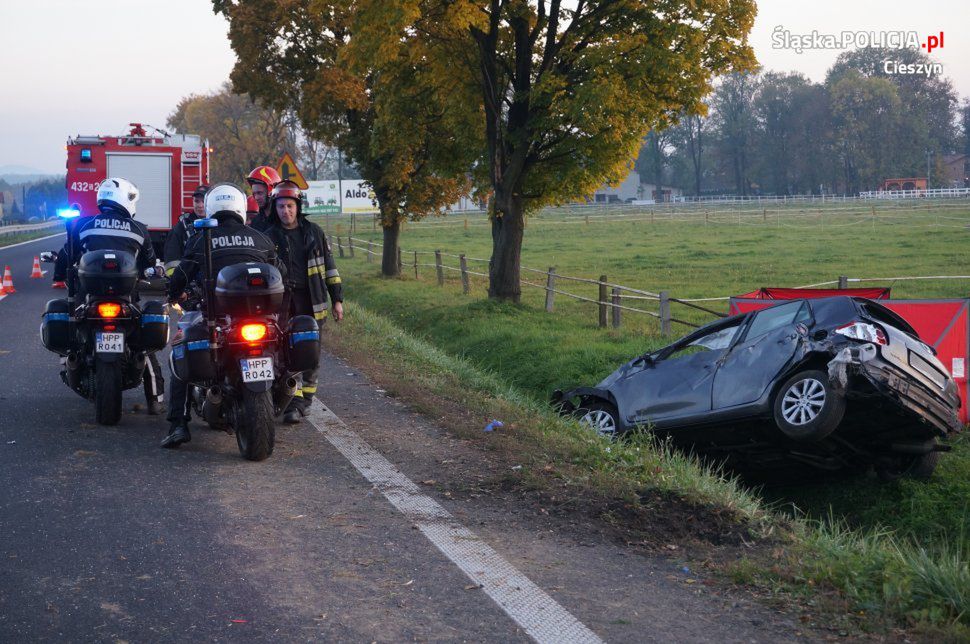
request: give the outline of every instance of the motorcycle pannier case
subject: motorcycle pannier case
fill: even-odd
[[[278,269],[266,263],[245,263],[224,267],[217,275],[215,289],[215,299],[219,312],[235,317],[276,314],[283,303],[284,289],[282,277]]]
[[[149,352],[159,351],[167,345],[169,338],[169,317],[166,304],[159,301],[151,301],[143,304],[139,336],[139,347],[143,350]]]
[[[211,380],[216,377],[216,370],[212,359],[207,328],[203,325],[193,325],[184,330],[183,338],[172,346],[172,361],[176,376],[182,381],[195,382]]]
[[[115,250],[98,250],[85,253],[81,258],[78,268],[78,276],[82,291],[89,295],[96,296],[120,296],[132,294],[137,284],[138,274],[135,257],[131,253]]]
[[[47,302],[40,329],[43,344],[48,350],[65,356],[71,348],[71,339],[69,335],[69,326],[70,313],[67,299],[54,299]]]
[[[293,373],[316,369],[319,363],[320,349],[320,336],[318,324],[312,316],[302,315],[293,317],[290,321],[287,332],[287,369]]]

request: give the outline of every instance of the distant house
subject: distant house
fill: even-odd
[[[680,189],[668,186],[662,186],[658,187],[653,184],[642,183],[638,173],[631,170],[623,181],[615,187],[604,185],[595,191],[592,199],[593,203],[619,203],[636,201],[670,202],[674,197],[681,196],[682,192]]]
[[[944,155],[940,165],[941,167],[941,175],[938,181],[933,182],[943,188],[970,188],[970,155],[966,154],[952,154],[950,155]]]
[[[923,177],[921,178],[897,178],[885,180],[880,188],[883,191],[902,191],[923,190],[927,190],[927,179]]]

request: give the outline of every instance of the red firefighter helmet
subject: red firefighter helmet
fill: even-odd
[[[278,199],[285,198],[295,199],[297,206],[298,217],[302,212],[302,190],[292,181],[280,181],[273,189],[269,198],[275,209],[275,204]]]
[[[250,194],[247,199],[247,213],[252,213],[254,214],[259,212],[258,204],[255,198]]]
[[[261,183],[267,186],[267,190],[270,190],[281,182],[281,178],[275,168],[268,166],[258,166],[251,171],[247,178],[247,182],[251,185],[256,182]]]

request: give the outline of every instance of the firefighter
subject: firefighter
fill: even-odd
[[[139,272],[154,275],[157,261],[147,227],[134,219],[139,192],[135,185],[123,178],[108,178],[101,183],[97,193],[98,215],[78,221],[71,229],[72,241],[64,246],[58,254],[53,277],[54,282],[65,281],[69,267],[77,263],[85,252],[96,250],[116,250],[128,252],[135,256]],[[164,400],[164,380],[155,353],[148,353],[143,379],[148,413],[154,415],[161,414]],[[68,248],[73,248],[73,257],[69,256]]]
[[[250,194],[247,199],[247,207],[246,211],[247,221],[247,225],[252,226],[252,222],[254,217],[260,213],[259,206],[255,198]]]
[[[325,321],[329,311],[328,296],[333,305],[334,318],[339,322],[343,317],[343,299],[341,279],[335,265],[325,234],[319,226],[307,220],[302,209],[302,192],[293,181],[283,181],[273,189],[270,200],[273,208],[267,233],[276,244],[282,262],[287,268],[287,296],[284,302],[284,312],[288,315],[313,315],[320,325]],[[302,373],[301,387],[284,412],[283,421],[288,424],[297,424],[307,412],[317,388],[317,370],[309,370]]]
[[[274,244],[267,236],[245,225],[246,217],[246,197],[237,187],[227,184],[212,186],[205,196],[205,215],[218,221],[218,225],[212,232],[212,259],[214,275],[224,267],[244,262],[261,262],[276,265],[285,276],[285,268],[278,260]],[[170,364],[172,379],[168,418],[170,431],[160,445],[165,448],[175,448],[192,439],[188,425],[190,419],[190,405],[187,394],[189,385],[175,375],[174,365]],[[187,244],[183,258],[174,269],[170,279],[168,296],[171,303],[185,302],[187,296],[184,291],[196,276],[204,262],[203,247],[204,235],[194,235]],[[190,310],[183,318],[182,322],[190,324],[205,324],[200,312]]]
[[[201,184],[193,192],[193,210],[182,215],[177,223],[170,232],[165,242],[163,259],[166,273],[169,277],[182,257],[188,240],[194,233],[193,222],[197,219],[205,217],[205,208],[204,201],[208,186]]]
[[[264,231],[268,227],[271,216],[271,206],[269,195],[272,190],[281,180],[277,171],[269,166],[258,166],[252,170],[246,179],[259,208],[259,212],[252,219],[250,225],[257,230]]]

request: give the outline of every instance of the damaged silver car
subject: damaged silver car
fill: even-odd
[[[906,475],[925,479],[932,474],[941,453],[949,448],[939,440],[962,429],[958,416],[960,401],[956,385],[932,349],[902,317],[872,300],[849,296],[790,301],[766,309],[713,322],[665,348],[631,359],[595,387],[581,387],[553,393],[553,404],[600,433],[615,436],[642,427],[669,437],[679,446],[725,460],[730,467],[745,470],[783,469],[799,463],[825,471],[874,469],[882,478],[891,479]]]

